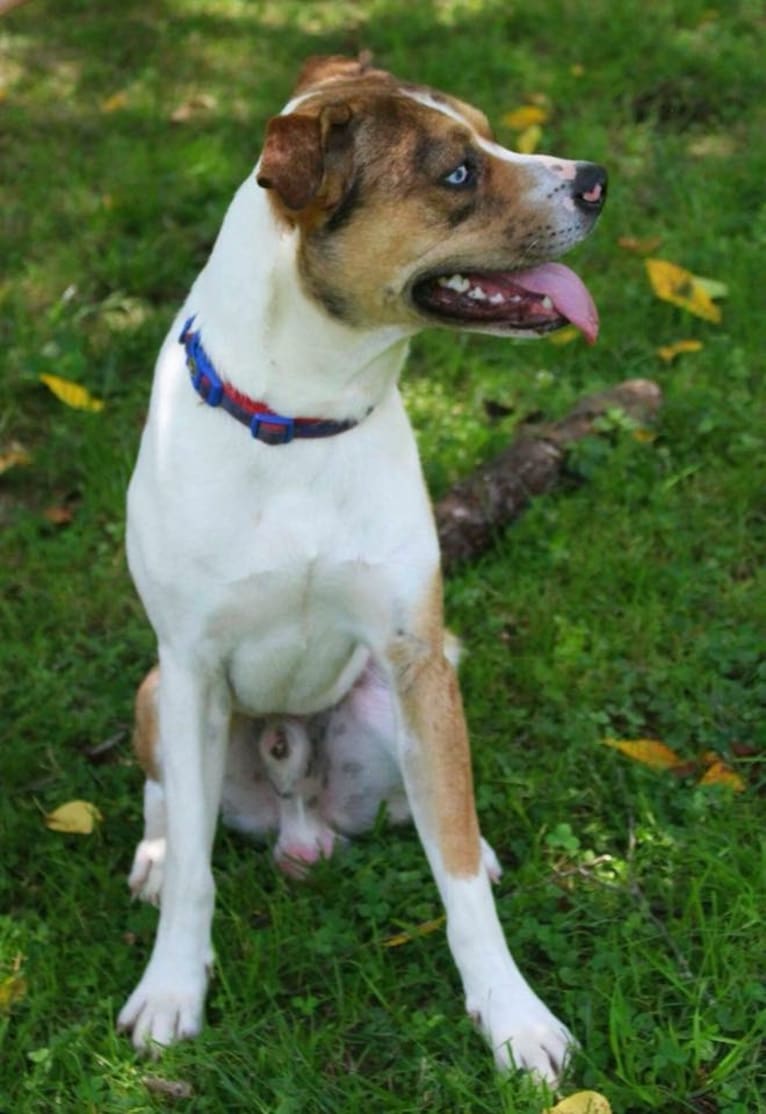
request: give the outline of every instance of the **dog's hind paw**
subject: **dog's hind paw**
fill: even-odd
[[[495,884],[499,881],[502,874],[502,868],[495,852],[489,843],[482,836],[480,840],[481,848],[481,856],[484,867],[491,882]]]
[[[152,904],[159,906],[163,878],[166,847],[165,837],[155,839],[144,839],[137,846],[128,880],[129,887],[134,898],[139,898]]]

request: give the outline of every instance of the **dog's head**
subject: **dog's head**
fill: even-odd
[[[415,329],[430,324],[514,336],[539,336],[572,321],[592,343],[598,331],[597,313],[585,286],[569,268],[552,261],[589,234],[607,194],[605,170],[590,163],[516,154],[496,144],[484,114],[459,100],[425,87],[400,82],[362,57],[358,61],[336,57],[311,59],[303,69],[294,96],[283,113],[270,121],[256,174],[259,185],[270,191],[277,217],[297,230],[299,271],[307,291],[333,316],[359,328],[395,324]]]

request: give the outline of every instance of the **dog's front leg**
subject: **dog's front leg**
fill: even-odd
[[[160,918],[152,956],[141,980],[117,1019],[120,1027],[132,1031],[135,1047],[146,1047],[153,1042],[162,1045],[196,1034],[201,1027],[208,974],[212,962],[211,925],[214,902],[214,888],[210,860],[220,800],[231,706],[224,682],[160,649],[159,723],[167,832],[167,845],[162,886]]]
[[[389,660],[397,693],[400,719],[399,750],[403,776],[415,822],[446,909],[448,942],[463,982],[467,1009],[491,1045],[499,1068],[514,1066],[533,1071],[551,1083],[558,1079],[572,1043],[571,1035],[529,987],[510,956],[498,918],[487,871],[482,859],[479,829],[475,810],[468,738],[455,670],[442,653],[440,592],[438,604],[431,608],[431,619],[417,635],[397,639],[390,649]]]

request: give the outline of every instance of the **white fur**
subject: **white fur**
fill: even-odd
[[[149,415],[128,497],[128,555],[132,575],[158,638],[160,663],[159,722],[163,785],[146,790],[147,834],[135,857],[132,888],[156,900],[161,887],[161,912],[154,950],[142,979],[119,1016],[138,1048],[195,1034],[200,1027],[212,949],[210,934],[214,897],[210,852],[224,777],[230,717],[306,716],[330,708],[347,695],[371,658],[387,674],[386,649],[393,639],[414,629],[419,608],[439,568],[438,544],[413,436],[396,386],[411,329],[354,330],[331,320],[302,290],[296,275],[297,233],[276,222],[266,195],[250,177],[235,195],[210,258],[169,332],[158,359]],[[511,1061],[555,1080],[572,1038],[524,982],[507,950],[492,899],[488,874],[500,873],[496,858],[485,844],[479,874],[458,880],[447,872],[434,839],[433,823],[408,759],[419,742],[406,734],[392,696],[392,724],[385,752],[398,770],[447,912],[449,943],[464,984],[467,1004],[503,1066]],[[191,314],[216,369],[245,393],[287,413],[361,419],[357,428],[338,437],[271,447],[255,441],[232,417],[204,406],[191,388],[178,333]],[[230,814],[247,826],[247,801],[229,801]]]

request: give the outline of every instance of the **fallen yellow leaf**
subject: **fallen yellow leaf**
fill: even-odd
[[[549,342],[555,345],[561,346],[566,345],[578,339],[581,335],[578,329],[574,326],[566,326],[547,335]]]
[[[631,251],[640,254],[648,254],[656,250],[662,244],[662,237],[658,235],[641,239],[630,236],[623,236],[619,237],[617,242],[619,246],[625,250]]]
[[[93,397],[87,389],[70,381],[54,375],[41,374],[39,378],[51,391],[56,397],[66,405],[73,408],[93,412],[100,412],[104,406],[104,401]]]
[[[609,1102],[603,1095],[593,1091],[583,1091],[571,1095],[557,1103],[555,1107],[547,1109],[543,1114],[612,1114]]]
[[[53,831],[78,834],[91,834],[94,829],[96,823],[102,821],[102,815],[96,806],[84,800],[72,800],[58,807],[44,818],[46,826]]]
[[[712,300],[711,296],[704,286],[706,280],[702,279],[674,263],[654,258],[646,258],[645,263],[649,279],[656,296],[712,323],[720,323],[722,316],[721,310]]]
[[[724,133],[722,134],[712,134],[698,138],[690,142],[687,146],[688,153],[694,157],[701,158],[730,158],[736,153],[737,143],[733,136]]]
[[[25,997],[27,990],[27,983],[25,978],[17,974],[13,974],[0,981],[0,1011],[5,1012],[9,1012],[13,1004],[21,1000]]]
[[[607,737],[604,741],[607,746],[616,749],[631,759],[656,769],[669,769],[681,765],[684,760],[669,747],[660,741],[648,739],[628,740],[619,740]]]
[[[580,63],[575,63],[570,66],[570,72],[572,76],[579,77],[583,76],[586,71],[584,66]]]
[[[548,110],[540,105],[526,104],[508,112],[502,116],[502,122],[508,127],[520,131],[528,128],[533,125],[542,125],[548,118]]]
[[[209,111],[215,108],[217,104],[216,98],[211,95],[202,93],[192,95],[178,106],[170,115],[171,122],[176,123],[183,123],[187,122],[200,113]]]
[[[30,453],[18,442],[12,441],[5,452],[0,454],[0,475],[14,467],[29,464],[31,457]]]
[[[657,436],[655,432],[642,427],[632,430],[632,436],[634,440],[642,444],[649,444],[654,442]]]
[[[382,942],[384,947],[392,948],[400,946],[408,942],[417,937],[429,934],[437,930],[445,923],[446,917],[443,915],[435,919],[424,922],[417,926],[409,932],[404,932],[388,937]]]
[[[101,103],[101,111],[105,113],[111,113],[116,111],[125,107],[128,101],[128,95],[126,91],[119,91],[104,99]]]
[[[671,362],[680,354],[699,351],[703,348],[703,344],[699,340],[691,339],[686,340],[680,340],[669,345],[658,347],[655,352],[666,362]]]
[[[532,154],[537,150],[542,134],[542,130],[539,124],[531,124],[518,134],[515,146],[517,151],[522,154]]]
[[[697,785],[725,785],[737,792],[743,792],[746,788],[744,780],[721,760],[717,759],[709,764],[706,771],[699,781]]]

